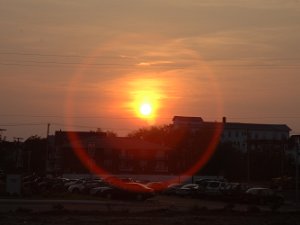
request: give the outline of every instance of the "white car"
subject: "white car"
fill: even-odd
[[[107,190],[112,188],[108,185],[104,186],[106,185],[102,186],[101,186],[90,189],[90,195],[97,196],[102,196],[102,193]]]
[[[198,189],[199,189],[199,185],[197,184],[189,183],[191,184],[186,184],[177,189],[176,190],[176,195],[181,196],[191,196],[197,193]]]
[[[246,191],[245,195],[247,203],[266,204],[275,204],[279,206],[282,206],[280,205],[284,204],[284,197],[280,194],[271,189],[262,187],[257,187],[255,188],[251,188]]]
[[[221,195],[223,191],[224,191],[226,187],[226,183],[225,182],[215,181],[208,181],[205,187],[205,194],[210,195]]]
[[[74,184],[80,180],[77,179],[69,179],[69,181],[65,182],[64,185],[65,190],[68,190],[69,186],[73,185]]]
[[[74,184],[69,186],[68,191],[72,193],[89,193],[90,189],[100,186],[103,186],[104,182],[100,180],[92,180],[88,181],[84,180],[79,180]]]

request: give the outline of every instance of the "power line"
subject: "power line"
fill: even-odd
[[[131,130],[133,129],[127,128],[122,128],[110,127],[88,126],[84,125],[72,124],[67,124],[55,123],[51,123],[51,125],[58,126],[70,127],[75,128],[81,128],[92,129],[96,129],[100,128],[106,130]]]
[[[48,57],[52,57],[79,58],[113,58],[124,59],[128,59],[133,60],[131,59],[135,59],[138,57],[122,56],[123,55],[117,56],[98,55],[96,56],[87,55],[73,54],[47,54],[43,53],[27,52],[0,52],[0,55],[11,55],[30,56]],[[261,61],[268,60],[283,60],[296,61],[300,60],[300,58],[292,57],[270,57],[268,58],[257,58]],[[206,61],[217,60],[227,60],[227,58],[217,58],[213,59],[209,59]],[[247,57],[246,58],[242,58],[240,59],[247,60],[252,59]]]
[[[49,124],[52,126],[70,127],[74,128],[78,128],[93,129],[95,130],[99,128],[106,130],[133,130],[129,128],[119,127],[121,128],[113,127],[106,127],[92,126],[76,124],[67,124],[52,122],[54,123],[49,122],[47,123],[18,123],[4,124],[0,124],[1,127],[14,127],[31,126],[44,126]],[[2,129],[0,130],[5,131],[5,129]]]
[[[260,117],[231,117],[228,119],[244,119],[242,120],[247,119],[300,119],[300,116],[264,116]]]
[[[105,56],[101,55],[95,56],[82,55],[66,54],[50,54],[36,53],[28,52],[30,53],[22,52],[0,52],[0,55],[13,55],[26,56],[30,56],[47,57],[53,57],[70,58],[97,58],[95,59],[104,58],[109,58],[126,59],[134,59],[130,57],[114,56]]]
[[[13,117],[42,118],[65,118],[84,119],[104,119],[119,120],[136,119],[140,119],[137,117],[133,117],[135,116],[129,117],[117,117],[101,115],[41,115],[17,114],[0,114],[0,117]],[[300,116],[261,116],[255,117],[249,116],[251,117],[227,117],[230,119],[300,119]],[[169,119],[173,117],[171,116],[167,116],[169,117],[158,117],[161,119]]]
[[[13,55],[28,56],[49,57],[72,58],[81,58],[104,59],[120,59],[133,60],[132,63],[90,63],[76,62],[54,61],[48,61],[26,60],[12,60],[1,62],[0,65],[7,66],[36,67],[46,67],[50,65],[65,66],[83,65],[90,67],[119,67],[124,68],[128,67],[139,66],[137,62],[137,58],[132,57],[112,56],[91,56],[77,55],[55,54],[29,53],[18,52],[0,52],[0,55]],[[288,64],[290,65],[282,64],[273,64],[255,63],[247,62],[242,60],[242,64],[229,64],[219,63],[214,60],[206,60],[207,63],[211,63],[213,67],[236,68],[245,68],[243,67],[252,68],[281,68],[283,69],[296,68],[300,67],[300,63]],[[147,66],[143,66],[144,69],[149,68],[162,68],[183,69],[188,67],[195,70],[195,68],[191,68],[190,65],[181,65],[177,63],[165,64],[158,64],[160,63]],[[263,61],[270,62],[271,59],[276,61],[280,60],[289,61],[299,61],[300,59],[283,57],[279,58],[263,59],[259,61]],[[138,61],[145,60],[149,60],[147,59],[141,59]],[[193,67],[198,65],[192,64]]]
[[[61,119],[65,118],[84,119],[105,119],[118,120],[139,119],[138,117],[133,117],[135,116],[129,117],[116,117],[100,115],[77,115],[79,116],[73,115],[37,115],[19,114],[0,114],[0,117],[15,117],[40,118],[61,118]],[[158,117],[161,119],[170,119],[170,117]]]
[[[12,61],[8,61],[8,63],[5,63],[9,65],[9,63],[15,64],[19,63],[25,63],[42,64],[50,64],[67,65],[79,65],[96,66],[135,66],[131,64],[127,64],[110,63],[91,63],[73,62],[67,62],[49,61],[42,61],[28,60],[24,60],[16,61],[10,60]],[[3,64],[5,64],[4,62]],[[25,64],[21,64],[23,65]]]
[[[53,65],[64,67],[79,66],[79,65],[91,67],[91,68],[96,67],[108,68],[115,67],[120,67],[114,69],[132,69],[132,67],[137,67],[145,69],[157,68],[164,69],[162,68],[169,69],[176,69],[178,70],[188,68],[191,70],[197,71],[201,69],[201,65],[200,64],[199,69],[195,68],[196,66],[191,67],[191,65],[184,66],[168,65],[161,64],[146,66],[141,67],[136,64],[127,64],[129,65],[121,64],[94,64],[88,63],[90,64],[83,63],[73,62],[75,63],[69,62],[71,63],[63,62],[33,62],[32,60],[32,64],[29,64],[25,62],[25,64],[22,61],[18,62],[13,62],[9,63],[1,62],[0,65],[5,66],[31,67],[45,67],[49,68],[49,67],[53,68]],[[295,69],[300,67],[300,64],[288,65],[267,65],[261,64],[253,65],[249,64],[239,65],[237,64],[233,65],[227,64],[229,65],[213,64],[215,65],[211,65],[211,67],[226,68],[251,68],[270,69],[274,68],[281,69]]]
[[[4,127],[8,127],[23,126],[36,126],[45,125],[45,123],[12,123],[10,124],[0,124],[0,126]]]
[[[125,70],[132,69],[132,67],[137,67],[145,69],[155,68],[159,68],[180,69],[184,69],[185,67],[184,66],[180,66],[168,65],[160,64],[148,66],[144,66],[142,67],[136,64],[127,64],[129,65],[121,64],[100,64],[94,63],[96,64],[90,63],[69,62],[45,62],[35,61],[37,62],[31,61],[19,61],[15,62],[8,62],[10,63],[1,62],[0,65],[7,66],[29,67],[47,67],[56,68],[52,66],[55,65],[60,67],[67,68],[73,66],[86,66],[90,68],[96,67],[108,68],[112,68],[120,70]],[[30,63],[32,64],[27,64]]]

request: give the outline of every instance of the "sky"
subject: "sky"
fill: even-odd
[[[153,125],[171,124],[174,115],[189,116],[200,116],[206,121],[221,121],[225,115],[228,122],[287,124],[292,130],[291,134],[300,134],[300,21],[300,1],[294,0],[128,0],[0,0],[0,104],[0,129],[7,129],[1,134],[9,139],[16,137],[28,138],[33,135],[46,137],[49,122],[51,135],[57,130],[109,130],[123,136],[136,129]],[[151,115],[143,115],[139,110],[141,104],[149,104]]]

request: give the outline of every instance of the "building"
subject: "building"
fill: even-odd
[[[203,126],[204,124],[204,120],[200,117],[194,117],[178,116],[174,116],[173,119],[173,124],[174,128],[186,127],[190,129],[194,129],[196,130]]]
[[[287,125],[281,124],[264,124],[242,123],[230,123],[224,122],[224,128],[221,139],[222,143],[226,142],[230,142],[236,147],[244,151],[246,151],[248,147],[249,149],[257,148],[262,145],[270,144],[277,145],[281,145],[286,144],[289,138],[291,129]]]
[[[207,128],[215,124],[220,124],[223,128],[222,134],[220,138],[220,143],[231,143],[235,147],[243,151],[247,151],[248,148],[258,148],[263,145],[281,145],[287,142],[289,138],[291,129],[287,125],[283,124],[263,124],[245,123],[227,122],[224,116],[222,122],[209,122],[205,121],[200,117],[191,117],[175,116],[173,119],[173,123],[174,127],[187,127],[194,131],[199,130],[203,128]]]
[[[57,131],[55,134],[55,142],[52,154],[54,161],[52,172],[57,174],[68,173],[86,173],[90,172],[87,168],[91,162],[91,164],[95,163],[96,167],[110,174],[164,174],[169,172],[168,161],[169,148],[159,145],[134,138],[107,136],[106,133],[100,132],[79,132]],[[88,157],[84,159],[79,156],[82,150]]]
[[[298,165],[300,165],[300,135],[292,135],[289,140],[287,151],[287,154],[293,159],[298,162]]]

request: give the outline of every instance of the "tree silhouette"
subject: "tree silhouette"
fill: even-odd
[[[24,172],[30,173],[34,172],[38,174],[44,174],[46,171],[47,148],[47,140],[36,135],[29,137],[23,144],[23,154]]]

